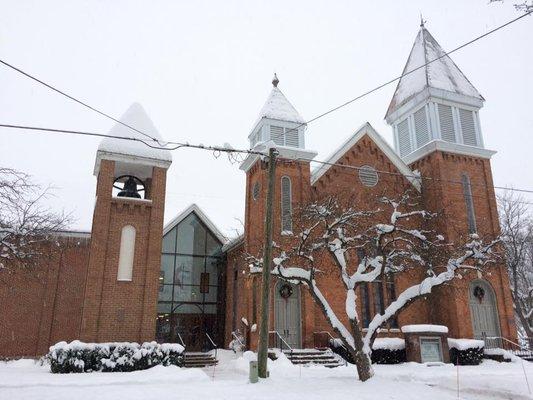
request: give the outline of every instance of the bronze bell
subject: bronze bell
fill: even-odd
[[[122,190],[116,195],[119,197],[141,198],[141,196],[138,192],[137,188],[137,184],[134,178],[130,176],[124,183]]]

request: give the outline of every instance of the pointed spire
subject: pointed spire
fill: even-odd
[[[447,54],[424,26],[425,22],[421,16],[420,28],[392,99],[387,112],[386,118],[401,107],[406,104],[418,94],[427,89],[435,89],[440,93],[447,92],[473,99],[476,103],[484,100],[481,95]]]
[[[274,73],[274,76],[272,80],[272,85],[275,87],[277,87],[279,83],[279,80],[276,73]]]
[[[421,12],[420,14],[420,28],[425,28],[425,22],[426,22],[423,18],[423,16]]]

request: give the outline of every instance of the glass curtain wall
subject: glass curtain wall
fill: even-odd
[[[161,269],[160,274],[160,285],[158,303],[157,331],[156,335],[159,342],[172,342],[181,343],[182,339],[188,350],[206,350],[211,346],[205,334],[208,333],[217,343],[223,331],[223,293],[222,277],[224,261],[221,250],[222,245],[193,212],[163,237]],[[220,340],[216,345],[221,345]]]

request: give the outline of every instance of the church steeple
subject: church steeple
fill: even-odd
[[[408,162],[424,152],[418,150],[433,141],[442,141],[466,146],[461,152],[468,152],[470,147],[483,148],[478,112],[483,105],[484,99],[477,90],[429,32],[425,26],[425,22],[421,18],[420,28],[388,109],[385,117],[388,124],[393,125],[396,151]]]
[[[252,148],[258,144],[272,140],[277,145],[298,148],[304,148],[304,134],[306,127],[305,121],[292,104],[288,100],[278,87],[280,81],[275,73],[272,82],[273,87],[256,120],[249,136],[250,146]]]

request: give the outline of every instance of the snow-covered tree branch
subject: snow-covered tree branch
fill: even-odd
[[[5,268],[7,264],[29,266],[40,256],[42,242],[49,239],[50,234],[65,228],[70,219],[68,215],[54,213],[42,204],[50,194],[49,188],[43,189],[30,181],[30,177],[26,174],[13,169],[0,167],[0,268]]]
[[[379,328],[385,325],[416,300],[431,293],[432,289],[456,278],[458,269],[467,268],[483,268],[490,259],[490,254],[496,240],[484,245],[477,235],[472,235],[466,244],[461,246],[445,243],[444,237],[429,229],[423,229],[435,215],[424,210],[417,209],[415,198],[407,191],[400,199],[382,198],[374,210],[359,210],[343,207],[333,198],[307,206],[301,212],[302,225],[299,233],[290,244],[275,245],[278,256],[274,258],[271,272],[273,276],[289,282],[304,285],[354,360],[361,380],[367,380],[373,375],[370,359],[371,347]],[[405,289],[380,310],[376,310],[366,332],[357,311],[357,288],[368,283],[393,282],[396,274],[405,273],[416,268],[423,273],[412,275],[421,279]],[[338,315],[339,311],[334,311],[321,289],[321,275],[338,276],[339,283],[345,292],[345,315]],[[263,267],[261,259],[249,256],[251,274],[260,273]]]

